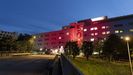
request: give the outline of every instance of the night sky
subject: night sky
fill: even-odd
[[[0,30],[13,31],[17,32],[30,33],[34,34],[32,33],[46,32],[61,29],[62,26],[67,25],[72,22],[80,20],[89,18],[93,18],[101,16],[107,16],[112,17],[126,15],[133,14],[133,0],[0,0]]]

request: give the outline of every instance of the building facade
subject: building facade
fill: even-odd
[[[103,40],[107,38],[110,34],[116,34],[122,38],[125,36],[132,36],[133,34],[133,15],[129,15],[127,16],[123,16],[111,18],[109,18],[106,16],[95,18],[83,20],[72,23],[68,24],[70,25],[64,26],[63,26],[61,30],[55,31],[47,32],[36,34],[37,39],[36,37],[35,44],[37,49],[56,49],[62,47],[64,47],[66,43],[66,42],[71,41],[77,41],[78,45],[81,46],[83,41],[92,41]]]
[[[18,36],[19,35],[15,32],[11,32],[0,30],[0,39],[2,39],[4,37],[13,37],[15,40]]]

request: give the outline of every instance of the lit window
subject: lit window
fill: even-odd
[[[106,38],[103,39],[106,40]]]
[[[106,28],[109,28],[109,26],[106,26]]]
[[[91,33],[92,36],[94,36],[94,33]]]
[[[105,26],[102,26],[102,29],[105,29]]]
[[[117,30],[115,30],[115,33],[119,33],[119,31]]]
[[[80,41],[80,39],[77,40]]]
[[[95,35],[98,35],[98,33],[95,33]]]
[[[87,29],[84,29],[84,31],[87,31]]]
[[[125,37],[122,36],[119,38],[123,39]]]
[[[99,28],[95,27],[94,26],[94,30],[97,30]]]
[[[89,29],[92,30],[94,30],[94,28]]]
[[[58,38],[61,39],[61,37]]]
[[[107,33],[103,32],[102,32],[103,35]]]
[[[110,31],[107,31],[107,34],[110,34]]]
[[[94,38],[91,38],[90,41],[94,41]]]
[[[133,32],[133,29],[128,30],[131,32]]]
[[[120,33],[123,33],[123,30],[120,30]]]
[[[69,35],[69,32],[67,32],[66,35]]]

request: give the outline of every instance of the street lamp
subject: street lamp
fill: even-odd
[[[42,49],[44,48],[40,48],[40,51],[44,50]]]
[[[36,39],[36,36],[33,36],[33,39]]]
[[[128,54],[129,60],[130,65],[131,75],[133,75],[133,71],[132,66],[131,56],[129,46],[130,37],[125,37],[125,39],[127,43]]]

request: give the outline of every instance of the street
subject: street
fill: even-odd
[[[50,62],[51,64],[53,57],[54,59],[54,56],[38,55],[33,55],[29,56],[18,56],[7,58],[1,58],[0,61],[0,75],[48,75],[49,69],[47,68],[51,65]]]

